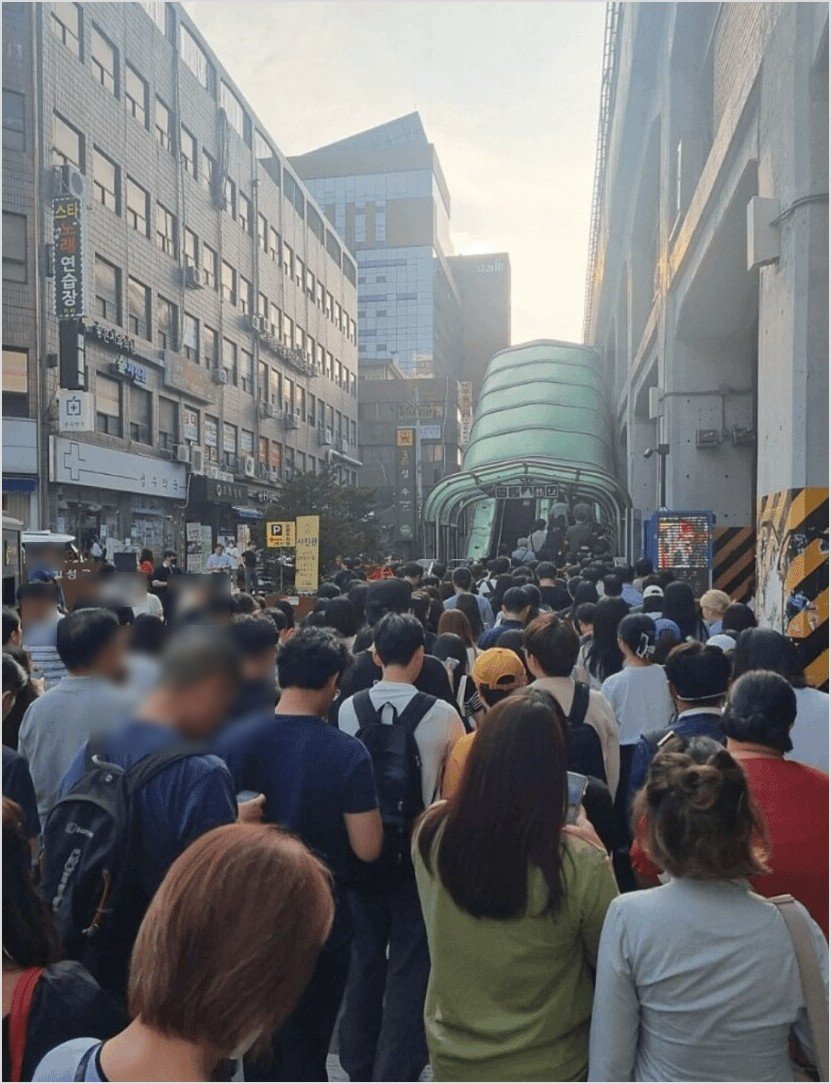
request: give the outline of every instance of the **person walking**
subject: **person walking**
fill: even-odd
[[[452,578],[452,583],[454,594],[444,602],[444,609],[448,610],[456,608],[460,596],[470,594],[475,601],[480,612],[483,624],[486,630],[492,628],[494,624],[494,614],[489,599],[479,594],[472,594],[473,578],[470,568],[461,566],[453,571]]]
[[[634,814],[647,824],[646,847],[650,856],[672,878],[661,887],[619,896],[609,907],[600,942],[591,1030],[589,1080],[596,1081],[793,1080],[795,1075],[788,1054],[790,1034],[794,1031],[805,1053],[813,1054],[795,948],[779,907],[752,892],[747,879],[764,873],[764,824],[750,795],[744,770],[729,753],[710,738],[694,737],[667,741],[653,761],[644,790],[638,796]],[[828,946],[819,928],[800,904],[795,904],[796,918],[804,931],[819,972],[827,976]]]
[[[515,1080],[540,1081],[584,1079],[588,1060],[588,1036],[592,1007],[592,977],[604,915],[618,891],[605,849],[584,816],[575,826],[565,826],[567,799],[565,739],[549,698],[531,692],[509,696],[489,711],[472,743],[460,784],[450,800],[429,808],[418,825],[411,848],[430,949],[431,968],[424,1011],[431,1065],[437,1080]]]
[[[337,723],[342,731],[359,737],[371,751],[381,812],[385,825],[384,851],[379,861],[368,868],[350,893],[355,929],[350,970],[339,1032],[340,1061],[353,1081],[416,1081],[428,1060],[422,1011],[430,964],[426,936],[408,847],[413,820],[439,796],[445,762],[455,742],[465,733],[456,709],[417,690],[414,684],[424,660],[424,631],[414,616],[390,613],[374,629],[373,657],[382,670],[382,680],[341,705]]]

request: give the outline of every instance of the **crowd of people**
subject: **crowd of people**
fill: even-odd
[[[719,590],[701,595],[644,559],[631,568],[615,565],[583,513],[569,525],[540,521],[511,555],[451,567],[429,560],[394,565],[383,579],[368,580],[357,562],[339,559],[308,608],[268,600],[231,575],[176,576],[176,554],[122,576],[104,562],[68,611],[53,582],[23,584],[17,608],[3,610],[3,1070],[7,1080],[326,1080],[331,1049],[351,1080],[446,1080],[781,1080],[828,1067],[816,998],[827,1016],[828,856],[828,696],[807,686],[796,645]]]

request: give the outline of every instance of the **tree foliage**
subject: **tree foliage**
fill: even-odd
[[[353,556],[360,554],[375,556],[378,549],[378,529],[375,518],[376,495],[374,490],[342,485],[337,482],[337,469],[333,465],[321,474],[297,473],[293,479],[281,483],[278,499],[267,509],[266,518],[270,520],[294,520],[300,515],[318,515],[320,519],[320,570],[330,567],[336,555]]]

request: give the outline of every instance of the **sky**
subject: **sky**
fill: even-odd
[[[512,342],[546,337],[580,342],[603,45],[604,4],[592,2],[489,2],[432,0],[192,0],[184,5],[286,156],[299,154],[418,109],[430,142],[435,144],[451,195],[451,237],[457,254],[508,251],[512,268]]]

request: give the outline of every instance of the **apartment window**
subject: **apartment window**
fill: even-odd
[[[302,287],[304,282],[305,270],[303,261],[298,256],[295,260],[295,267],[294,280],[297,285]]]
[[[268,464],[268,456],[269,442],[267,437],[260,437],[258,440],[258,460],[262,465],[267,466]]]
[[[202,332],[202,355],[206,366],[210,371],[218,366],[218,333],[207,325],[203,325]]]
[[[294,396],[294,383],[286,377],[283,382],[283,408],[285,412],[293,412]]]
[[[296,454],[296,466],[299,473],[304,473],[306,469],[306,454],[298,451]]]
[[[312,337],[307,335],[306,344],[306,356],[308,361],[313,365],[315,364],[317,353],[316,343]]]
[[[315,297],[315,278],[313,273],[307,267],[306,274],[306,291],[310,299],[314,301]]]
[[[279,473],[281,469],[283,460],[282,453],[282,446],[279,442],[273,441],[271,443],[271,467]]]
[[[327,318],[331,318],[333,310],[334,302],[332,294],[327,291],[325,297],[325,306],[324,311]]]
[[[157,142],[166,150],[171,151],[172,147],[172,122],[171,111],[163,101],[157,97],[155,101],[155,130]]]
[[[268,315],[268,300],[265,294],[261,292],[258,294],[257,305],[257,315],[267,319]]]
[[[95,258],[95,315],[117,325],[121,325],[120,277],[121,273],[119,269],[96,253]]]
[[[269,305],[269,321],[272,326],[273,333],[278,339],[282,335],[283,326],[282,313],[278,306],[272,302]]]
[[[119,381],[110,378],[97,373],[95,380],[95,387],[96,431],[118,437],[122,437],[122,412],[121,401],[122,387]]]
[[[230,124],[240,136],[245,136],[245,116],[242,104],[232,89],[222,80],[220,91],[220,104],[225,110]]]
[[[114,95],[118,97],[117,78],[117,52],[113,44],[93,25],[91,37],[91,60],[93,71],[99,83]]]
[[[150,322],[151,292],[149,287],[132,277],[128,277],[127,289],[128,303],[128,327],[130,334],[146,340],[150,340]]]
[[[114,162],[98,148],[94,146],[93,155],[93,187],[95,201],[117,213],[119,201],[118,196],[118,168]]]
[[[204,421],[204,440],[208,459],[216,462],[218,459],[218,429],[219,423],[217,418],[206,415]]]
[[[210,193],[213,191],[214,178],[215,174],[215,163],[213,158],[203,147],[202,158],[202,173],[201,177],[202,183],[206,190]]]
[[[197,142],[195,136],[186,128],[182,125],[181,130],[181,158],[184,170],[196,179],[197,177]]]
[[[84,172],[84,139],[80,132],[72,125],[55,112],[54,117],[54,138],[52,160],[53,166],[62,166],[71,165]]]
[[[333,379],[334,363],[333,355],[327,351],[326,354],[326,360],[325,375],[327,379],[331,380]]]
[[[235,385],[238,383],[237,360],[237,345],[228,339],[223,339],[222,350],[222,365],[228,377],[228,382]]]
[[[274,406],[279,408],[282,396],[282,375],[275,370],[272,370],[271,391],[271,401]]]
[[[261,401],[268,401],[268,391],[269,369],[267,363],[262,361],[258,363],[258,399]]]
[[[147,191],[128,176],[126,183],[126,207],[128,223],[132,228],[146,237],[148,233],[149,195]]]
[[[253,455],[254,449],[254,435],[253,431],[242,429],[240,432],[240,453],[243,455]]]
[[[238,220],[241,227],[246,233],[250,234],[252,218],[251,201],[241,192],[238,193]]]
[[[218,253],[203,241],[202,250],[202,263],[205,280],[205,284],[215,290],[217,286],[218,266]]]
[[[273,262],[279,262],[280,256],[280,237],[277,231],[270,227],[269,229],[268,252]]]
[[[254,358],[252,353],[242,349],[240,352],[240,385],[242,389],[250,394],[253,394],[254,388]]]
[[[341,328],[342,324],[342,311],[341,306],[339,302],[335,302],[334,317],[334,322],[337,328]]]
[[[230,302],[236,305],[236,272],[234,268],[225,261],[222,261],[221,298]]]
[[[308,403],[307,418],[308,424],[312,427],[316,427],[316,396],[311,392],[308,397]]]
[[[258,245],[266,254],[268,250],[268,229],[267,222],[264,216],[258,213],[257,220],[257,233]]]
[[[198,267],[198,239],[196,234],[186,226],[183,231],[183,248],[186,267]]]
[[[176,221],[174,215],[160,203],[156,204],[156,233],[158,246],[162,251],[175,258],[177,254],[176,233]]]
[[[71,53],[80,59],[81,55],[81,17],[79,5],[67,2],[52,2],[51,7],[51,23],[53,32],[56,36]]]
[[[161,0],[139,0],[140,5],[156,25],[161,32],[167,36],[168,32],[166,14],[166,4]]]
[[[126,107],[129,114],[145,128],[147,125],[147,117],[148,87],[147,83],[130,64],[126,64],[125,69],[125,93]]]
[[[318,308],[323,312],[325,289],[323,284],[318,280],[316,283],[316,303]]]
[[[295,471],[295,450],[287,446],[284,450],[284,461],[285,475],[288,479],[294,477]]]
[[[162,350],[176,350],[178,316],[176,306],[170,301],[159,295],[157,299],[156,310],[156,339],[157,347]]]
[[[296,403],[297,409],[301,416],[301,420],[305,422],[306,418],[306,393],[304,388],[298,385],[296,391]]]
[[[282,322],[283,342],[286,347],[291,348],[293,344],[294,326],[293,320],[285,314]]]
[[[152,392],[131,384],[129,391],[130,423],[130,439],[144,444],[152,444]]]
[[[181,50],[182,60],[205,89],[211,89],[211,69],[207,56],[189,30],[185,25],[181,25]]]
[[[342,367],[340,361],[336,360],[335,363],[335,382],[339,388],[342,386]]]
[[[294,252],[288,244],[284,243],[283,246],[282,260],[283,264],[283,271],[286,276],[291,278],[293,275]]]
[[[2,243],[2,280],[26,284],[28,277],[27,248],[27,221],[26,216],[3,212],[2,217],[3,232]]]
[[[350,420],[349,424],[350,428],[350,444],[354,446],[357,444],[357,429],[355,420]]]
[[[4,346],[2,356],[3,396],[2,406],[4,415],[10,417],[29,417],[28,368],[28,351]]]
[[[294,347],[302,353],[304,351],[305,341],[305,335],[304,330],[296,323],[295,328]]]
[[[234,219],[237,217],[236,210],[236,188],[232,179],[226,178],[224,184],[224,192],[226,205],[225,209],[231,218]]]
[[[235,425],[225,422],[222,427],[223,443],[223,455],[226,466],[235,466],[234,461],[237,455],[237,428]]]
[[[25,98],[23,94],[4,88],[2,92],[3,118],[3,135],[2,144],[4,149],[15,150],[25,150],[26,145],[25,126]],[[264,242],[263,248],[267,247]]]
[[[199,324],[197,319],[186,312],[183,317],[182,340],[182,346],[183,352],[188,359],[198,364],[199,360]]]
[[[178,441],[178,404],[173,400],[160,395],[158,408],[159,418],[159,446],[169,451]]]
[[[428,443],[424,449],[424,458],[426,462],[435,463],[440,463],[444,461],[444,446],[439,443]]]
[[[240,286],[238,292],[239,298],[239,307],[242,314],[247,315],[251,313],[252,309],[252,299],[253,293],[251,283],[240,274],[238,281]]]

